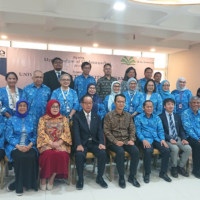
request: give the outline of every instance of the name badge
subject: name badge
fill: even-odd
[[[183,109],[181,108],[183,107],[181,103],[179,105],[179,109]]]
[[[67,108],[67,112],[70,112],[70,109],[68,105]]]
[[[132,113],[133,111],[133,106],[130,106],[129,113]]]

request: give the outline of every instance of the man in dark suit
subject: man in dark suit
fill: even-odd
[[[93,104],[93,100],[91,96],[89,95],[84,95],[81,99],[81,105],[83,109],[83,110],[77,113],[73,116],[73,122],[74,140],[74,144],[76,149],[75,152],[75,159],[77,171],[79,178],[76,187],[79,191],[80,190],[82,189],[84,184],[83,173],[84,165],[86,157],[87,151],[91,152],[97,157],[98,161],[98,174],[96,179],[96,183],[98,183],[101,187],[106,188],[108,187],[102,176],[103,176],[104,171],[107,157],[105,149],[104,141],[104,137],[102,127],[102,123],[100,117],[100,116],[95,113],[91,112]]]
[[[50,88],[51,90],[52,93],[53,91],[54,90],[58,88],[61,87],[59,80],[62,74],[66,73],[67,75],[68,73],[64,72],[63,70],[62,72],[63,65],[63,61],[61,58],[55,57],[57,58],[52,59],[52,63],[54,70],[49,71],[44,73],[44,77],[43,84],[44,84]],[[69,73],[71,79],[71,81],[69,87],[72,89],[74,89],[74,85],[73,78]]]
[[[175,102],[173,99],[169,98],[164,100],[163,105],[164,103],[165,113],[160,114],[159,116],[161,119],[163,126],[165,134],[165,138],[168,145],[171,151],[171,175],[176,178],[178,177],[178,173],[186,177],[190,176],[189,175],[185,170],[185,166],[189,157],[191,152],[191,148],[187,140],[187,138],[182,124],[181,117],[177,114],[173,113]],[[179,163],[178,160],[179,148],[184,152],[182,154],[181,152]]]

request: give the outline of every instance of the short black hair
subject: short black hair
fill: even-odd
[[[166,98],[163,102],[164,107],[168,102],[169,102],[173,103],[175,106],[175,100],[171,98]]]
[[[106,63],[104,66],[105,69],[106,66],[110,66],[112,68],[111,64],[110,63]]]
[[[144,73],[148,70],[154,71],[153,70],[153,69],[149,67],[147,67],[146,69],[145,67]]]
[[[162,77],[162,73],[160,72],[155,72],[154,77],[158,74],[160,74]]]
[[[53,65],[55,61],[58,60],[63,61],[61,58],[57,57],[53,58],[51,61]]]
[[[17,81],[18,81],[18,77],[16,73],[14,72],[8,72],[5,77],[6,82],[7,80],[9,75],[14,75]]]
[[[153,93],[156,93],[156,85],[154,80],[153,79],[149,79],[149,81],[148,79],[144,87],[144,92],[147,93],[148,92],[147,87],[147,86],[149,82],[153,82],[154,86],[154,87]]]
[[[92,63],[87,62],[83,62],[81,66],[81,70],[82,69],[87,65],[90,65],[90,69],[92,67],[91,64]]]
[[[116,102],[118,96],[119,98],[119,96],[125,98],[126,101],[126,98],[124,94],[117,94],[115,97],[114,102]]]
[[[84,103],[84,99],[87,97],[91,97],[93,102],[93,99],[91,95],[87,94],[81,97],[81,103]]]
[[[143,103],[143,107],[145,107],[148,102],[152,103],[153,106],[153,102],[151,100],[147,100]]]
[[[136,68],[130,67],[126,69],[125,74],[123,79],[124,81],[128,81],[129,77],[126,75],[131,71],[129,70],[134,70],[135,76],[134,78],[137,80],[137,73],[135,69]]]

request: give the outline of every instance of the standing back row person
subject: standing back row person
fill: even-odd
[[[144,87],[147,81],[148,80],[152,78],[153,73],[153,69],[152,69],[149,67],[147,67],[146,69],[145,67],[144,74],[145,77],[137,81],[140,82],[141,88],[142,88],[142,92],[144,92]]]
[[[126,69],[125,73],[124,78],[121,84],[121,93],[122,93],[128,90],[127,83],[130,78],[135,78],[137,80],[137,74],[135,68],[131,67],[130,67]],[[141,87],[140,82],[137,81],[138,84],[137,85],[137,90],[141,92],[142,92],[142,88]]]
[[[161,72],[155,72],[154,76],[154,80],[156,84],[156,90],[159,94],[161,84],[161,80],[162,76]]]
[[[52,94],[53,90],[57,89],[62,86],[60,84],[60,79],[61,75],[66,74],[68,74],[69,75],[71,80],[70,81],[70,86],[68,86],[72,89],[74,89],[74,86],[73,77],[69,74],[63,71],[62,72],[63,64],[63,60],[61,58],[57,57],[56,56],[53,60],[52,58],[52,63],[54,70],[49,71],[44,73],[44,83],[43,81],[44,85],[45,85],[49,87],[51,91]]]
[[[97,96],[98,94],[102,100],[104,100],[106,96],[110,94],[111,92],[111,84],[115,81],[117,81],[117,79],[111,76],[112,72],[112,68],[111,64],[107,63],[106,63],[103,68],[104,74],[104,76],[99,79],[98,78],[96,89]]]
[[[87,92],[87,87],[89,83],[94,83],[96,84],[95,78],[90,75],[89,74],[91,70],[91,66],[92,67],[90,63],[88,62],[83,62],[81,66],[81,68],[83,72],[80,76],[77,76],[74,80],[74,89],[77,93],[79,101],[80,101],[81,97],[85,95]]]

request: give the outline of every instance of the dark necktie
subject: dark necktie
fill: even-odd
[[[175,128],[174,123],[172,118],[172,114],[169,114],[169,118],[170,126],[172,134],[172,138],[177,141],[178,140]]]
[[[60,72],[57,72],[58,81],[59,81],[61,76]]]
[[[87,114],[87,121],[89,129],[90,129],[90,116],[91,115]]]

